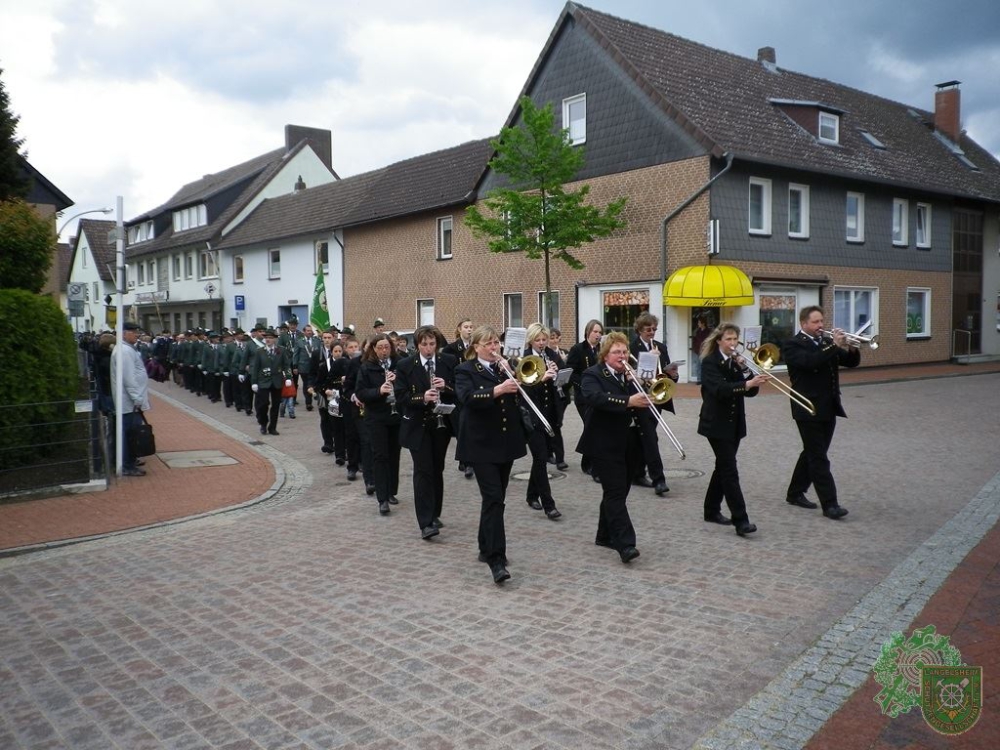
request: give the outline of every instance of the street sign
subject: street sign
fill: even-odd
[[[234,307],[236,311],[245,311],[245,295],[235,295],[234,300]]]
[[[215,285],[209,281],[204,287],[204,291],[211,297],[215,293],[216,289]]]
[[[82,283],[69,283],[67,289],[67,297],[69,301],[78,301],[83,302],[86,298],[86,284]]]
[[[76,300],[72,299],[68,301],[69,313],[70,317],[83,317],[85,313],[84,312],[85,302],[82,300]]]

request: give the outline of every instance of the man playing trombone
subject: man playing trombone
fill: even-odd
[[[657,420],[649,413],[643,410],[638,418],[645,467],[639,466],[632,482],[645,487],[653,487],[656,494],[660,497],[670,491],[666,484],[662,460],[659,450],[657,430]],[[658,365],[656,376],[664,374],[676,383],[679,378],[677,366],[671,366],[671,361],[666,345],[654,339],[658,328],[658,318],[647,311],[638,316],[634,324],[637,335],[631,344],[630,351],[637,361],[641,353],[651,351],[657,353]],[[671,399],[656,408],[676,412]],[[645,473],[648,469],[648,479]]]
[[[837,417],[847,417],[842,405],[839,383],[839,367],[857,367],[860,363],[860,348],[849,344],[847,335],[841,328],[830,331],[832,337],[824,336],[824,312],[819,306],[810,306],[802,309],[799,315],[800,331],[782,344],[782,358],[787,365],[792,388],[813,403],[815,413],[811,414],[795,400],[791,401],[792,415],[799,431],[803,447],[796,464],[786,493],[786,502],[809,510],[818,507],[804,495],[811,483],[814,487],[824,515],[831,519],[840,519],[849,513],[839,505],[836,486],[830,467],[828,452],[835,430]]]

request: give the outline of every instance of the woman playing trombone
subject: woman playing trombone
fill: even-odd
[[[721,323],[706,338],[701,351],[701,391],[703,402],[699,418],[698,433],[707,438],[715,455],[715,466],[704,500],[704,521],[724,525],[734,524],[737,535],[743,536],[756,531],[756,526],[750,522],[740,484],[736,457],[740,442],[746,435],[746,426],[744,398],[756,396],[760,387],[770,376],[762,372],[748,378],[740,357],[736,353],[741,328],[731,323]],[[731,519],[722,515],[720,507],[724,496],[731,514]]]
[[[532,323],[526,330],[527,356],[534,356],[545,362],[545,371],[532,383],[524,383],[524,391],[537,408],[532,410],[532,429],[528,435],[528,447],[532,457],[530,477],[526,491],[526,502],[532,509],[543,510],[549,519],[556,520],[562,515],[555,505],[551,490],[547,468],[550,439],[540,417],[545,418],[554,434],[551,439],[554,445],[559,469],[567,468],[562,453],[561,419],[562,405],[553,382],[562,361],[558,353],[548,347],[549,338],[548,329],[538,323]]]

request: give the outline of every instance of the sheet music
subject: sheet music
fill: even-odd
[[[648,380],[654,380],[657,376],[659,357],[659,350],[641,351],[638,356],[636,372],[641,379]]]
[[[563,368],[558,370],[553,384],[557,387],[561,387],[569,383],[573,372],[572,368]]]
[[[525,348],[526,340],[526,328],[508,328],[505,333],[504,340],[504,356],[508,358],[521,356]]]

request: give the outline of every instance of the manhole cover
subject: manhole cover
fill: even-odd
[[[664,473],[666,478],[694,478],[704,476],[705,472],[699,470],[687,469],[665,469]]]
[[[531,476],[529,472],[518,472],[511,475],[512,478],[519,481],[529,481]],[[547,471],[547,475],[550,480],[556,480],[564,478],[566,475],[562,473]]]
[[[232,465],[240,462],[220,450],[203,450],[201,451],[187,451],[158,453],[157,455],[169,468],[176,469],[204,467]]]

